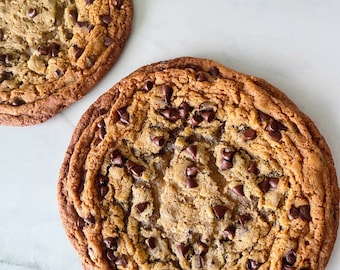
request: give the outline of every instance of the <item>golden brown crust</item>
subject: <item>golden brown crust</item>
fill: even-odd
[[[16,32],[9,29],[1,29],[5,36],[0,42],[4,45],[0,52],[0,58],[9,55],[12,61],[4,63],[0,81],[0,124],[18,126],[31,125],[44,122],[88,93],[116,62],[126,42],[131,31],[133,14],[133,0],[115,1],[85,1],[75,4],[74,1],[63,0],[55,3],[45,14],[39,9],[37,17],[32,18],[36,24],[40,22],[43,28],[44,23],[39,21],[39,12],[44,16],[51,16],[51,20],[59,20],[52,17],[63,18],[60,24],[56,22],[52,28],[46,30],[46,34],[33,44],[30,43],[30,37],[21,43],[33,46],[30,50],[31,54],[26,57],[26,52],[22,52],[22,48],[11,40],[21,35],[20,30]],[[57,51],[52,52],[53,46],[58,47]],[[22,15],[24,20],[25,14],[20,14],[18,18]],[[55,1],[50,1],[51,6]],[[4,20],[9,20],[5,16]]]
[[[324,269],[329,259],[336,237],[339,215],[339,192],[336,174],[330,150],[314,123],[293,104],[282,92],[261,79],[238,73],[210,60],[184,57],[142,67],[114,86],[96,101],[82,117],[73,136],[60,172],[58,191],[61,216],[67,233],[73,245],[80,255],[85,269],[109,269],[123,263],[129,269],[165,269],[194,269],[198,268],[247,269],[281,269],[291,267],[298,269]],[[187,218],[192,215],[184,209],[191,206],[191,196],[197,191],[196,203],[199,209],[203,209],[209,225],[202,228],[199,224],[202,220],[201,212],[195,209],[190,210],[201,219]],[[178,112],[183,100],[195,108],[184,117],[178,115],[174,119],[161,110],[174,107],[174,113]],[[225,167],[222,152],[230,146],[233,151],[233,168]],[[110,160],[110,154],[118,149],[126,159],[122,168]],[[190,181],[182,187],[182,177],[183,166],[195,167],[191,171]],[[150,137],[166,140],[167,151],[162,151],[153,145]],[[122,124],[117,113],[121,109],[129,111],[130,125]],[[103,244],[109,235],[118,241],[118,250],[112,250]],[[164,215],[178,208],[183,208],[174,227],[170,216]],[[98,175],[108,176],[104,191],[98,191]],[[185,223],[193,233],[186,240],[180,232]],[[173,193],[172,188],[185,197],[188,204],[183,205]],[[199,124],[193,123],[194,112],[205,117]],[[142,166],[141,172],[127,164],[130,160]],[[174,93],[164,94],[169,90],[162,90],[163,85],[171,85]],[[233,230],[222,233],[217,228],[225,228],[232,223]],[[124,187],[114,180],[123,173]],[[187,149],[191,145],[197,146],[197,156]],[[153,81],[150,91],[143,89],[147,81]],[[151,248],[149,242],[151,238],[155,238],[156,248]],[[148,201],[146,205],[135,205],[140,199]],[[249,169],[253,160],[258,168]],[[149,206],[152,210],[154,218],[149,217]],[[235,234],[226,240],[223,235]],[[214,232],[213,237],[209,232],[210,225]],[[160,141],[152,141],[157,145],[163,145]],[[248,237],[244,227],[252,233]],[[251,238],[258,239],[253,244]],[[243,255],[237,258],[238,251]],[[222,185],[222,179],[228,183]],[[213,191],[216,185],[219,191]],[[210,189],[203,188],[209,184]]]

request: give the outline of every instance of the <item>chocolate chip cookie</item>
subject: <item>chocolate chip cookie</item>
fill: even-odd
[[[79,1],[71,0],[38,0],[34,1],[19,0],[15,1],[0,1],[0,124],[21,126],[35,124],[45,121],[86,94],[104,75],[114,64],[122,50],[131,30],[133,11],[132,0],[83,0]]]
[[[280,91],[261,79],[236,72],[210,60],[185,57],[153,64],[141,68],[119,82],[97,100],[82,117],[73,135],[61,169],[58,190],[61,217],[68,236],[81,258],[84,269],[241,269],[318,270],[325,269],[335,242],[339,216],[339,192],[336,174],[330,150],[312,121],[305,115]]]

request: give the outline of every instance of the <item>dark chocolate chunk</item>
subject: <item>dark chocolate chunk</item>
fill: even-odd
[[[103,140],[106,134],[106,125],[104,119],[100,119],[102,120],[97,123],[97,127],[99,128],[99,137],[102,141]]]
[[[250,214],[243,214],[239,216],[238,220],[239,224],[243,226],[244,225],[249,221],[253,219],[252,218]]]
[[[244,192],[244,188],[243,185],[236,185],[238,186],[234,186],[232,189],[232,192],[239,196],[245,196]]]
[[[256,174],[256,175],[260,173],[259,168],[258,170],[257,165],[255,161],[251,161],[248,166],[247,171],[252,173]]]
[[[90,213],[88,217],[84,219],[85,225],[88,225],[95,224],[95,217],[91,214]]]
[[[100,185],[107,185],[109,181],[109,178],[107,176],[100,174],[97,176],[97,179]]]
[[[279,178],[273,177],[269,177],[269,184],[272,189],[276,189],[279,182]]]
[[[19,106],[25,104],[25,102],[22,98],[18,97],[15,97],[12,103],[13,106]],[[1,83],[1,79],[0,77],[0,81]]]
[[[154,137],[151,141],[156,145],[159,146],[163,146],[165,142],[165,138],[162,136],[158,136]]]
[[[117,239],[112,237],[108,237],[103,240],[103,241],[105,245],[108,249],[115,250],[117,249]]]
[[[186,175],[190,177],[195,177],[198,173],[199,171],[197,167],[193,166],[189,167],[187,167],[186,170]]]
[[[104,38],[104,44],[107,48],[108,47],[112,44],[114,43],[114,39],[108,36],[107,36],[105,37]]]
[[[126,108],[122,108],[118,110],[117,109],[117,114],[119,118],[120,121],[125,124],[129,125],[130,123],[130,118],[128,112],[127,113]]]
[[[74,57],[78,59],[82,54],[84,51],[84,49],[80,48],[76,45],[73,45],[73,53]]]
[[[0,28],[0,40],[1,42],[4,38],[4,33],[3,29]]]
[[[146,239],[146,243],[147,245],[150,249],[154,249],[156,246],[156,239],[153,237],[149,237],[151,238]]]
[[[108,26],[110,24],[111,20],[111,16],[109,15],[102,15],[101,14],[100,19],[103,23],[104,25]]]
[[[289,215],[291,218],[295,219],[300,217],[300,214],[298,208],[294,207],[293,205],[290,210]]]
[[[221,168],[222,170],[226,170],[231,168],[233,167],[233,163],[230,161],[223,159],[221,164]]]
[[[171,86],[167,85],[162,85],[162,91],[165,101],[169,104],[170,104],[172,95],[173,94],[173,90]]]
[[[180,253],[184,258],[190,249],[190,245],[186,245],[183,243],[182,243],[178,245],[178,249]]]
[[[56,69],[54,72],[55,77],[58,78],[62,76],[63,75],[63,71],[59,69]]]
[[[198,241],[197,243],[198,251],[199,255],[202,256],[206,255],[209,249],[209,246],[203,242],[202,241]]]
[[[251,128],[247,128],[243,133],[244,136],[246,140],[254,140],[257,136],[257,134],[255,130]]]
[[[227,148],[223,148],[221,152],[221,153],[223,160],[230,161],[232,161],[233,157],[235,153],[236,152]]]
[[[113,7],[114,5],[118,10],[122,8],[121,7],[123,4],[123,0],[112,0]]]
[[[83,218],[79,217],[78,218],[76,222],[76,225],[81,228],[83,228],[85,226],[85,222]]]
[[[78,15],[78,11],[76,9],[72,9],[69,14],[70,18],[74,20],[75,21],[77,21]]]
[[[107,249],[105,255],[108,260],[108,261],[113,262],[115,261],[116,257],[114,255],[114,251],[109,249],[108,251]]]
[[[202,114],[201,115],[204,120],[208,122],[211,122],[215,117],[215,112],[213,111],[204,111],[200,113]]]
[[[31,8],[29,9],[27,14],[29,18],[35,18],[33,17],[37,16],[38,12],[36,8]]]
[[[262,182],[261,181],[258,185],[262,192],[264,193],[268,192],[270,188],[269,179],[268,177],[265,177]]]
[[[232,240],[234,237],[236,232],[236,228],[235,227],[231,225],[232,226],[228,226],[223,232],[223,236],[224,236],[226,240]]]
[[[227,207],[223,205],[216,205],[212,207],[212,209],[214,213],[216,218],[218,219],[222,219],[224,216],[227,210]]]
[[[169,120],[173,122],[175,122],[180,119],[180,114],[178,110],[173,108],[166,108],[168,109],[164,109],[160,110],[160,114],[164,116],[167,120]]]
[[[248,259],[247,262],[246,266],[246,270],[257,270],[261,265],[262,264],[255,261],[256,260]]]
[[[193,177],[188,177],[190,176],[186,177],[186,187],[189,188],[194,188],[198,186],[197,182],[196,181]]]
[[[280,131],[275,131],[277,132],[272,131],[268,131],[268,133],[272,140],[276,141],[276,142],[280,141],[281,137],[282,139],[282,133],[281,135]]]
[[[109,187],[107,186],[100,186],[99,193],[100,193],[99,196],[100,194],[100,199],[103,200],[106,195],[109,191]]]
[[[5,65],[10,63],[12,59],[12,56],[8,54],[1,54],[0,57],[0,65]]]
[[[127,257],[127,256],[123,254],[119,256],[118,256],[115,261],[115,264],[118,266],[123,266],[123,267],[127,265],[128,264]]]
[[[200,82],[207,81],[208,79],[205,73],[203,72],[199,72],[196,78],[196,80]]]
[[[197,152],[197,146],[195,145],[191,145],[187,147],[186,150],[193,158],[196,158]]]
[[[193,108],[186,102],[185,101],[181,103],[178,109],[180,116],[181,119],[186,119],[191,111],[192,111]]]
[[[193,127],[197,126],[203,121],[203,117],[200,114],[196,113],[191,117],[191,120],[190,118],[189,122]]]
[[[311,221],[312,219],[310,213],[310,206],[308,205],[303,205],[299,207],[299,211],[300,215],[301,218],[307,221]]]
[[[46,55],[50,54],[49,53],[49,49],[45,46],[39,46],[38,49],[39,54],[43,56]]]
[[[261,112],[263,111],[258,111],[260,120],[261,122],[265,122],[269,121],[270,117],[271,118],[268,114]]]
[[[139,165],[136,164],[135,166],[131,167],[129,171],[133,176],[137,177],[141,177],[143,172],[146,169],[143,166]]]
[[[154,84],[152,81],[147,81],[144,85],[144,89],[148,91],[149,91],[153,88]]]
[[[148,202],[141,202],[143,203],[139,203],[135,205],[135,207],[139,213],[145,212],[144,211],[146,208],[148,204]]]
[[[283,259],[283,264],[289,266],[293,266],[295,264],[297,256],[296,258],[296,252],[294,250],[290,250],[285,256]]]
[[[54,42],[50,44],[49,47],[49,52],[52,57],[57,57],[59,53],[60,49],[60,45],[57,43]]]
[[[125,162],[125,158],[122,156],[121,152],[117,149],[113,151],[110,155],[110,160],[112,165],[116,166],[121,167],[123,166]]]
[[[216,77],[219,77],[220,75],[219,69],[215,66],[214,66],[209,70],[209,74],[210,74]]]

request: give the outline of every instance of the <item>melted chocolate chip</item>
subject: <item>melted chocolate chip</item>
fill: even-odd
[[[29,18],[35,18],[33,17],[37,16],[38,12],[37,9],[33,8],[31,8],[29,9],[27,14]]]
[[[104,44],[107,48],[108,47],[114,43],[114,39],[108,36],[104,37]]]
[[[198,186],[197,182],[196,181],[193,177],[188,177],[190,176],[186,177],[186,188],[194,188]]]
[[[312,218],[310,214],[310,206],[308,205],[303,205],[296,208],[294,205],[290,210],[290,214],[289,212],[290,217],[294,218],[294,219],[298,218],[302,218],[303,220],[308,221],[308,222],[312,220]]]
[[[147,81],[144,85],[144,89],[148,91],[149,91],[153,88],[154,84],[152,81]]]
[[[252,218],[250,214],[243,214],[239,216],[238,220],[239,224],[243,226],[244,225],[249,221],[253,219]]]
[[[197,126],[203,121],[203,117],[200,114],[196,113],[191,117],[191,120],[190,118],[189,122],[193,127]]]
[[[197,146],[195,145],[191,145],[187,147],[186,150],[193,158],[196,158],[197,152]]]
[[[117,114],[119,118],[120,121],[125,124],[129,125],[130,123],[130,118],[128,112],[127,113],[126,108],[122,108],[118,110],[117,109]]]
[[[162,91],[165,101],[169,104],[170,104],[172,95],[173,94],[173,90],[171,86],[167,85],[162,85]]]
[[[223,236],[224,236],[226,240],[232,240],[234,237],[236,232],[236,228],[235,227],[231,225],[232,226],[228,226],[223,232]]]
[[[291,218],[295,219],[300,217],[300,214],[298,208],[297,208],[293,206],[292,207],[290,210],[289,214]]]
[[[146,239],[146,243],[147,245],[150,249],[154,249],[156,246],[156,239],[153,237],[149,237],[151,238]]]
[[[212,207],[212,209],[214,213],[216,218],[218,219],[222,219],[224,216],[227,210],[227,207],[223,205],[216,205]]]
[[[204,120],[208,122],[211,122],[215,117],[215,112],[213,111],[204,111],[200,113],[202,114],[201,115]]]
[[[190,245],[186,245],[182,243],[178,245],[178,249],[180,253],[184,258],[190,249]]]
[[[260,173],[259,168],[258,170],[257,165],[255,161],[251,161],[248,166],[247,171],[252,173],[256,174],[256,175]]]
[[[243,133],[243,134],[246,140],[254,140],[257,136],[257,135],[255,130],[251,128],[246,129]]]
[[[199,72],[196,78],[196,80],[200,82],[207,81],[208,79],[205,73],[203,72]]]
[[[256,260],[248,259],[247,262],[246,266],[246,270],[257,270],[261,265],[262,264],[255,261]]]
[[[80,48],[76,45],[74,45],[73,48],[73,53],[74,57],[78,59],[82,54],[84,51],[84,49]]]
[[[111,20],[111,16],[109,15],[102,15],[101,14],[100,19],[103,23],[104,25],[108,26],[110,24]]]
[[[186,119],[191,111],[192,111],[193,108],[186,102],[185,101],[181,103],[178,109],[180,116],[181,119]]]
[[[259,117],[261,122],[265,122],[269,121],[270,117],[271,118],[268,114],[261,112],[263,111],[258,111]]]
[[[125,158],[122,156],[121,152],[117,149],[113,151],[110,155],[110,161],[112,165],[116,166],[121,167],[123,166],[125,162]]]
[[[143,203],[136,204],[135,207],[139,213],[140,213],[144,212],[148,204],[148,202],[141,202]]]
[[[244,192],[244,188],[243,185],[238,185],[232,188],[232,192],[239,196],[245,196]]]
[[[269,184],[272,189],[276,189],[279,182],[279,178],[274,177],[270,177],[269,180]]]
[[[262,182],[261,181],[258,185],[262,192],[264,193],[268,192],[270,188],[269,179],[268,177],[265,177]]]
[[[165,143],[165,138],[162,136],[158,136],[154,137],[151,141],[156,145],[159,146],[163,146]]]

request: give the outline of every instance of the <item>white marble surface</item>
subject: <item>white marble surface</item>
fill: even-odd
[[[44,124],[24,128],[0,127],[0,270],[27,270],[31,269],[58,270],[81,270],[79,259],[67,240],[60,222],[56,197],[56,186],[61,163],[75,125],[86,108],[112,85],[142,65],[179,56],[194,56],[214,59],[236,70],[262,77],[283,90],[306,113],[313,119],[327,140],[332,149],[337,169],[340,173],[340,32],[340,0],[297,0],[274,1],[246,0],[135,0],[135,14],[133,31],[125,50],[117,64],[93,91],[84,98]],[[327,270],[340,270],[340,244],[338,240]]]

